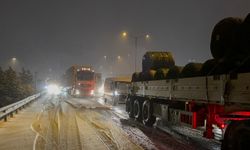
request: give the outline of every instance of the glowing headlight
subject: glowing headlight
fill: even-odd
[[[119,94],[118,91],[115,91],[114,94],[116,96],[120,95]]]
[[[103,92],[104,94],[104,87],[102,85],[102,87],[98,89],[98,92],[102,94]]]
[[[78,91],[77,89],[75,92],[76,95],[79,95],[80,93],[79,89]]]
[[[94,94],[94,90],[91,90],[90,93],[90,95],[93,95]]]
[[[55,95],[60,94],[60,90],[58,86],[54,84],[49,85],[47,86],[47,90],[49,94],[57,94]]]

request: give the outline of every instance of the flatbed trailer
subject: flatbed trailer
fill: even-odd
[[[250,73],[239,73],[237,74],[226,74],[222,75],[206,76],[185,78],[147,81],[132,82],[130,87],[131,91],[126,103],[126,109],[130,117],[142,122],[144,125],[153,125],[157,116],[161,119],[163,124],[166,123],[170,123],[188,126],[195,129],[198,128],[205,128],[204,137],[209,138],[214,138],[222,141],[226,132],[227,140],[223,141],[227,147],[232,141],[240,142],[244,142],[245,139],[250,136],[250,126],[249,122],[250,116]],[[219,138],[216,135],[215,128],[220,129],[222,134]],[[244,133],[242,136],[237,132]]]
[[[218,22],[213,29],[211,37],[210,48],[213,58],[203,63],[190,63],[182,67],[176,65],[171,53],[164,51],[149,51],[143,56],[142,63],[142,72],[134,73],[132,77],[132,81],[130,89],[130,93],[126,102],[126,109],[130,117],[142,122],[145,125],[153,125],[157,116],[162,122],[162,124],[173,124],[184,125],[196,129],[204,129],[203,136],[209,139],[213,138],[222,141],[222,149],[228,150],[249,149],[250,145],[250,13],[244,20],[240,18],[230,17],[225,18]]]

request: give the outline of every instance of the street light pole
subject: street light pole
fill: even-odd
[[[134,64],[135,72],[137,71],[137,58],[138,44],[138,39],[140,38],[144,38],[149,39],[150,38],[149,34],[145,34],[143,35],[133,36],[129,36],[132,37],[135,41],[135,50],[134,54],[135,54]],[[123,37],[127,37],[128,36],[127,32],[123,32],[122,35]]]
[[[37,76],[38,72],[35,71],[34,75],[35,85],[35,92],[37,92]]]
[[[138,37],[134,37],[135,39],[135,61],[134,59],[135,63],[134,61],[135,65],[134,63],[135,67],[135,73],[137,70],[137,53],[138,49],[137,51],[138,47],[137,49],[138,45],[137,47],[138,43]]]

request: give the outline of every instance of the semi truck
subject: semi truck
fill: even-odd
[[[250,14],[244,19],[230,17],[222,20],[216,24],[213,30],[211,38],[210,47],[213,59],[208,60],[204,63],[190,63],[182,67],[176,66],[173,57],[170,52],[160,51],[154,51],[148,52],[143,56],[142,65],[142,72],[134,73],[132,77],[132,82],[130,88],[130,92],[126,101],[126,110],[130,117],[148,126],[152,126],[155,122],[157,117],[163,124],[177,124],[183,126],[187,126],[194,129],[203,129],[203,136],[209,139],[216,139],[222,141],[222,149],[229,150],[249,148],[250,144]]]
[[[94,96],[94,91],[96,86],[96,82],[95,73],[91,66],[77,65],[75,65],[71,67],[66,71],[65,76],[66,88],[67,86],[69,90],[69,94],[76,97],[90,96]]]
[[[131,77],[109,77],[111,78],[106,78],[104,84],[104,98],[106,102],[108,101],[112,103],[112,105],[115,105],[119,103],[125,103],[125,101],[129,93],[129,88],[131,81]]]

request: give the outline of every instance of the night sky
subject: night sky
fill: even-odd
[[[147,40],[140,38],[138,42],[138,67],[140,66],[142,55],[149,50],[167,50],[172,52],[174,56],[176,64],[181,65],[185,65],[191,58],[197,62],[203,62],[211,57],[209,45],[211,33],[214,25],[220,20],[228,16],[245,17],[250,11],[250,0],[211,0],[207,1],[195,0],[182,1],[178,0],[175,1],[163,0],[70,0],[66,1],[62,0],[0,0],[0,63],[2,67],[6,67],[12,63],[10,61],[12,57],[17,57],[16,68],[25,67],[33,72],[37,71],[41,78],[43,78],[51,74],[61,75],[65,70],[73,64],[93,65],[95,69],[100,72],[104,70],[113,75],[127,74],[133,72],[134,39],[129,37],[125,39],[121,37],[121,31],[127,31],[129,35],[137,35],[150,34],[151,38]],[[117,61],[117,56],[122,56],[120,62]],[[106,61],[103,56],[107,56]]]

